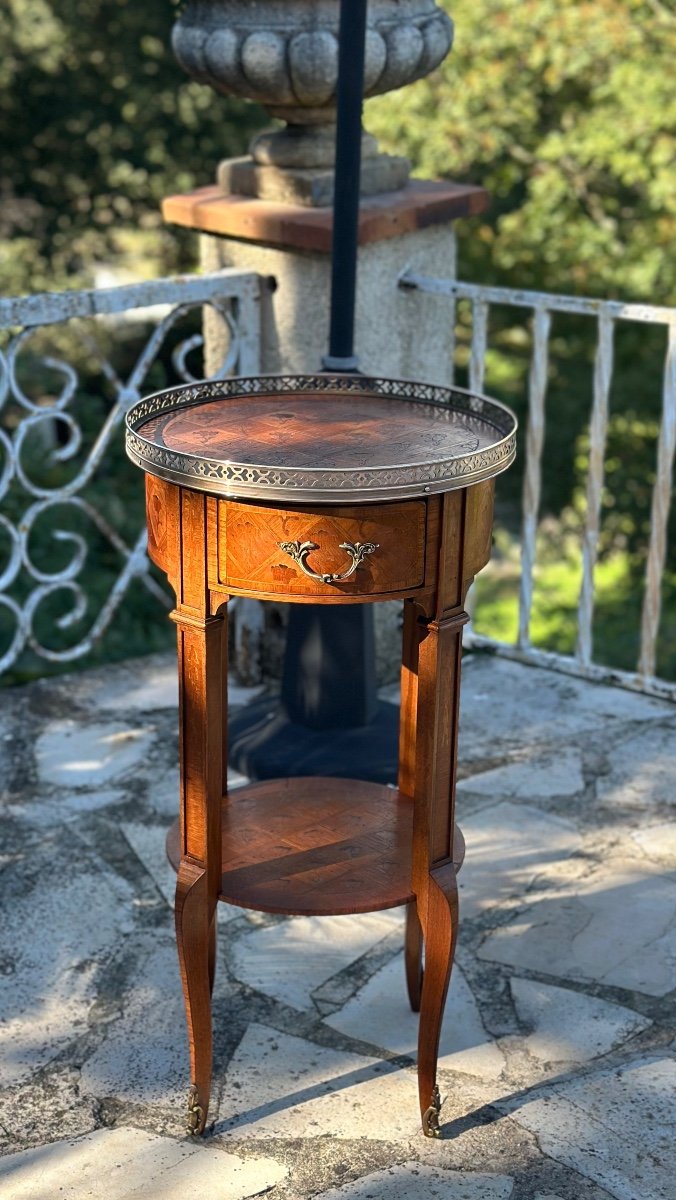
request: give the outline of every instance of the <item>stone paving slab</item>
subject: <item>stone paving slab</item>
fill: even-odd
[[[178,706],[178,686],[175,656],[171,654],[158,654],[126,664],[119,664],[112,672],[92,671],[74,677],[74,697],[83,705],[109,712],[127,713],[131,712],[142,713],[165,709],[175,710]],[[228,689],[229,705],[234,707],[247,703],[261,693],[261,687],[245,687],[230,679]]]
[[[101,788],[94,786],[87,788],[66,788],[50,789],[50,793],[44,799],[36,798],[26,810],[22,810],[22,819],[40,829],[59,823],[71,823],[76,825],[79,819],[98,811],[107,812],[124,803],[127,797],[123,787],[111,788]]]
[[[98,1104],[95,1097],[82,1092],[79,1068],[69,1064],[51,1060],[22,1082],[13,1081],[6,1087],[0,1087],[0,1159],[20,1145],[26,1147],[42,1146],[49,1140],[65,1134],[72,1138],[91,1132],[99,1121]],[[6,1200],[3,1190],[0,1173],[0,1198]]]
[[[557,878],[562,864],[582,848],[582,836],[573,823],[527,804],[503,801],[459,817],[466,843],[471,847],[459,876],[459,891],[462,922],[490,909],[495,911],[515,898],[526,896],[538,879],[545,886],[547,880]]]
[[[338,1012],[325,1018],[326,1023],[346,1034],[396,1054],[406,1055],[415,1059],[419,1018],[410,1009],[406,995],[403,955],[399,954],[371,978],[366,986]],[[488,1081],[494,1081],[500,1077],[505,1067],[505,1058],[494,1039],[488,1035],[482,1023],[477,1003],[460,968],[456,965],[453,970],[440,1043],[440,1067],[470,1074]]]
[[[69,1142],[60,1142],[0,1159],[0,1195],[12,1200],[79,1200],[185,1200],[186,1195],[195,1194],[195,1182],[199,1178],[199,1194],[209,1200],[246,1200],[269,1190],[286,1177],[287,1170],[273,1159],[257,1158],[246,1160],[213,1147],[165,1138],[134,1129],[105,1129]]]
[[[37,741],[36,755],[39,778],[44,783],[70,788],[97,787],[118,778],[136,767],[147,755],[153,732],[151,727],[135,727],[117,722],[81,725],[74,718],[65,718],[50,723]]]
[[[676,821],[655,825],[633,831],[632,838],[648,859],[654,859],[671,865],[676,869]]]
[[[593,981],[660,997],[673,989],[676,978],[676,882],[659,865],[618,857],[604,861],[583,877],[572,880],[564,878],[539,894],[536,900],[510,922],[489,935],[478,952],[481,958],[583,981]]]
[[[328,980],[366,953],[369,949],[396,930],[403,936],[403,917],[399,909],[355,916],[296,917],[252,932],[239,938],[232,950],[232,970],[237,979],[294,1008],[314,1010],[313,995]]]
[[[556,750],[527,757],[487,771],[478,772],[459,782],[458,793],[485,796],[494,801],[497,795],[506,798],[517,797],[520,802],[558,796],[573,796],[583,791],[585,787],[580,753],[575,749],[557,747]]]
[[[600,998],[571,990],[513,976],[510,981],[510,988],[517,1015],[524,1027],[533,1031],[520,1039],[519,1049],[546,1069],[556,1069],[559,1064],[583,1064],[608,1053],[618,1045],[650,1027],[651,1021],[627,1008]]]
[[[413,1060],[417,1022],[407,1005],[401,953],[402,911],[333,920],[282,918],[221,907],[216,981],[214,1094],[208,1136],[198,1147],[182,1138],[188,1055],[172,920],[173,875],[163,859],[164,831],[177,812],[177,725],[174,656],[154,658],[34,684],[0,695],[0,820],[2,827],[0,903],[10,918],[0,925],[0,1037],[7,1046],[0,1077],[0,1163],[32,1200],[102,1196],[173,1198],[173,1182],[181,1180],[182,1194],[300,1200],[434,1195],[533,1200],[665,1200],[673,1175],[661,1144],[673,1134],[667,1102],[676,1053],[669,960],[676,862],[668,810],[676,790],[676,706],[487,657],[466,659],[458,808],[469,851],[461,876],[461,940],[441,1038],[442,1140],[420,1136]],[[14,1200],[5,1177],[0,1176],[0,1198]]]
[[[672,1200],[676,1175],[676,1062],[668,1059],[647,1058],[631,1062],[624,1067],[560,1085],[555,1094],[531,1101],[514,1111],[513,1118],[536,1134],[543,1151],[604,1186],[618,1200]]]
[[[650,1027],[652,1021],[623,1006],[595,997],[517,977],[511,978],[510,987],[516,1014],[525,1031],[517,1036],[493,1039],[486,1031],[477,1003],[460,967],[455,963],[441,1033],[439,1069],[471,1075],[485,1083],[502,1085],[491,1089],[494,1097],[511,1092],[513,1083],[537,1082],[547,1074],[581,1064],[603,1055]],[[403,955],[398,955],[378,971],[340,1011],[325,1018],[325,1023],[345,1034],[378,1047],[383,1051],[415,1058],[418,1023],[407,1002],[404,985]]]
[[[390,1200],[509,1200],[513,1190],[513,1180],[507,1177],[480,1173],[474,1175],[464,1172],[440,1170],[414,1163],[407,1163],[375,1173],[357,1181],[321,1194],[321,1200],[373,1200],[383,1196]]]
[[[415,1076],[413,1071],[391,1068],[381,1060],[320,1045],[302,1038],[281,1033],[276,1029],[252,1023],[234,1054],[227,1072],[216,1127],[218,1136],[233,1131],[242,1139],[308,1138],[372,1139],[386,1141],[417,1141],[419,1126]]]
[[[468,656],[463,663],[463,691],[461,704],[460,753],[465,762],[487,758],[487,745],[510,745],[524,748],[546,743],[576,746],[580,739],[602,730],[610,737],[621,734],[627,726],[673,719],[673,705],[632,692],[599,684],[493,657],[478,654]]]
[[[663,813],[673,819],[676,800],[673,784],[674,760],[674,735],[673,724],[668,723],[630,729],[625,736],[613,743],[608,759],[608,770],[598,778],[597,797],[607,807],[623,808],[633,812]]]
[[[23,872],[26,862],[18,863],[18,870],[5,869],[2,908],[7,918],[0,925],[0,1086],[24,1080],[37,1067],[71,1041],[75,1032],[85,1028],[97,997],[96,982],[98,965],[133,928],[132,893],[125,881],[102,873],[95,862],[87,860],[79,846],[80,863],[64,872],[56,889],[48,875],[53,862],[44,845],[41,850],[35,846],[29,883]],[[22,886],[28,889],[24,903],[10,903]],[[66,846],[54,850],[57,863]]]
[[[178,706],[178,679],[175,656],[171,653],[151,655],[146,658],[116,665],[113,672],[87,672],[73,677],[74,689],[74,699],[83,707],[109,712],[141,714],[167,708],[175,711]]]

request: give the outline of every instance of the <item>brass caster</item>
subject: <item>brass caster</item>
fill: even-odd
[[[199,1094],[196,1086],[192,1085],[188,1094],[188,1101],[187,1132],[192,1136],[200,1135],[203,1131],[205,1122],[205,1115],[203,1107],[199,1103]]]
[[[441,1135],[439,1123],[439,1115],[441,1107],[441,1099],[438,1086],[435,1085],[432,1094],[431,1103],[422,1116],[422,1125],[424,1136],[432,1138],[439,1138]]]

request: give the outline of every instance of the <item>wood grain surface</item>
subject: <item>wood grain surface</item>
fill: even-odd
[[[323,506],[318,510],[220,501],[218,518],[219,580],[225,587],[249,592],[286,595],[329,596],[392,593],[420,587],[424,582],[426,501],[415,501],[361,507]],[[350,558],[341,543],[374,543],[377,549],[367,556],[348,580],[327,583],[309,578],[278,543],[295,541],[316,543],[317,547],[308,557],[308,565],[315,573],[343,573],[350,564]]]
[[[222,804],[222,874],[220,899],[247,908],[292,915],[342,914],[375,911],[412,901],[411,856],[413,805],[395,789],[361,781],[313,777],[266,781],[235,790]],[[177,823],[168,831],[167,854],[176,870],[180,862],[180,843]],[[456,827],[453,854],[457,870],[464,859],[464,841]]]
[[[499,436],[493,426],[480,416],[450,408],[373,394],[369,396],[307,393],[225,397],[152,416],[138,429],[145,439],[163,449],[225,463],[317,470],[351,470],[400,467],[449,460],[492,446]]]

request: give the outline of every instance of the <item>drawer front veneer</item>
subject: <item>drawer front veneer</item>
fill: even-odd
[[[230,590],[276,595],[318,597],[384,596],[423,586],[425,572],[426,502],[414,501],[360,507],[324,506],[316,512],[305,508],[284,508],[218,501],[218,561],[219,583]]]

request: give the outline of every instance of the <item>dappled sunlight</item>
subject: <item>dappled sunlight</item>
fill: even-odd
[[[448,1152],[459,1153],[467,1138],[488,1137],[509,1114],[514,1129],[547,1129],[547,1100],[586,1105],[596,1086],[625,1101],[617,1064],[631,1072],[651,1055],[664,1062],[662,1023],[671,983],[669,924],[676,911],[676,895],[663,802],[674,789],[669,747],[676,720],[671,706],[516,664],[472,658],[465,673],[463,744],[470,748],[457,813],[468,847],[460,877],[460,938],[440,1037],[441,1134]],[[15,806],[18,854],[3,872],[13,918],[0,932],[3,1065],[0,1126],[17,1088],[39,1108],[24,1145],[67,1138],[74,1113],[80,1130],[96,1126],[98,1112],[113,1113],[124,1138],[136,1136],[120,1114],[133,1113],[162,1145],[114,1151],[139,1178],[161,1171],[153,1154],[177,1146],[190,1061],[172,919],[173,879],[164,857],[163,840],[176,806],[174,710],[138,725],[105,718],[106,684],[117,705],[126,668],[109,669],[85,685],[84,694],[99,698],[83,718],[31,717],[40,783]],[[402,950],[402,910],[335,918],[281,918],[221,905],[214,1007],[215,1059],[211,1117],[220,1163],[244,1142],[259,1152],[279,1137],[310,1146],[326,1135],[345,1144],[419,1145],[415,1066],[418,1019],[408,1005]],[[119,781],[103,804],[63,826],[64,798],[81,791],[106,793],[93,779],[83,785],[90,764],[110,758]],[[79,1147],[63,1143],[44,1161],[45,1181],[85,1168],[84,1139]],[[45,1112],[41,1094],[64,1060],[70,1065],[61,1103]],[[23,1188],[22,1162],[8,1160]],[[67,781],[53,774],[62,762]],[[152,672],[145,684],[156,695]]]
[[[45,782],[58,785],[95,786],[125,774],[140,760],[148,748],[153,731],[153,726],[122,726],[118,724],[84,724],[69,717],[50,722],[38,742],[36,750],[39,771]]]
[[[0,976],[0,1042],[4,1050],[0,1059],[0,1078],[5,1085],[22,1080],[47,1063],[61,1047],[87,1032],[90,1013],[98,998],[97,989],[100,968],[120,938],[131,928],[131,892],[122,879],[82,870],[62,873],[56,888],[45,880],[60,865],[45,855],[38,869],[37,884],[29,887],[21,905],[13,908],[13,920],[5,923],[0,934],[0,958],[5,968]]]
[[[551,517],[542,522],[537,542],[537,563],[534,571],[533,594],[529,631],[532,644],[539,648],[569,655],[575,652],[583,564],[580,530],[572,531]],[[596,566],[594,631],[597,661],[631,670],[635,669],[638,650],[636,627],[640,613],[640,599],[629,555],[618,551],[603,558]],[[495,545],[492,559],[475,581],[473,593],[473,627],[478,634],[512,644],[517,642],[521,569],[520,543],[517,537],[498,526],[495,531]],[[627,640],[627,629],[633,630]]]
[[[144,1200],[177,1200],[194,1190],[197,1176],[201,1194],[217,1197],[227,1194],[229,1200],[239,1200],[268,1191],[286,1176],[287,1170],[270,1159],[257,1157],[245,1160],[226,1154],[219,1150],[149,1133],[139,1129],[122,1128],[98,1131],[76,1140],[59,1142],[36,1149],[19,1161],[9,1159],[0,1165],[0,1187],[5,1183],[11,1191],[12,1200],[47,1200],[62,1195],[71,1200],[78,1196],[109,1200],[125,1200],[132,1196],[142,1196]]]

